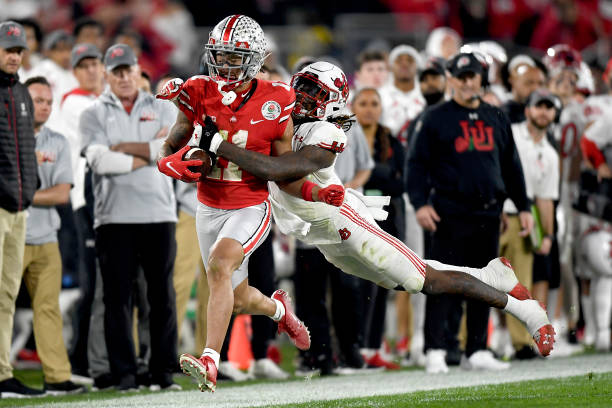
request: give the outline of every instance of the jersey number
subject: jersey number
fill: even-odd
[[[217,160],[217,162],[207,177],[209,179],[229,181],[242,181],[242,170],[234,162],[223,160]],[[223,139],[241,148],[246,148],[248,136],[248,131],[242,130],[237,131],[232,137],[230,142],[228,139],[229,134],[227,130],[219,130],[219,134],[223,137]]]
[[[561,144],[561,153],[562,159],[572,155],[577,151],[578,145],[578,134],[576,125],[573,123],[568,123],[563,127],[562,132],[560,146]]]

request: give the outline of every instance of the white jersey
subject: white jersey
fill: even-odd
[[[280,230],[295,237],[308,244],[315,244],[328,261],[345,272],[371,281],[385,288],[397,288],[413,292],[419,292],[424,284],[426,265],[417,255],[396,238],[388,234],[378,227],[374,219],[386,219],[386,212],[381,208],[389,203],[389,197],[366,197],[351,189],[346,190],[345,200],[340,208],[317,202],[309,202],[289,195],[280,190],[276,184],[271,182],[269,188],[273,215]],[[346,136],[342,130],[329,122],[319,121],[302,124],[296,127],[292,143],[293,150],[298,151],[305,146],[312,145],[341,152],[346,145]],[[322,186],[327,186],[331,184],[342,184],[332,165],[312,173],[306,178]]]
[[[274,216],[277,224],[283,232],[287,231],[297,233],[296,237],[307,243],[325,243],[337,241],[335,229],[330,226],[329,219],[334,207],[318,202],[308,202],[283,192],[275,183],[269,182],[269,188]],[[340,153],[347,146],[347,137],[342,129],[327,121],[309,122],[296,126],[292,142],[292,151],[298,151],[308,145],[314,145]],[[343,185],[340,179],[336,174],[334,169],[335,159],[331,166],[316,171],[305,177],[320,186],[324,187],[334,184]],[[334,234],[334,238],[330,240],[330,228]]]
[[[585,113],[585,108],[588,106],[586,102],[580,103],[576,101],[572,101],[562,110],[558,126],[555,129],[555,138],[559,145],[562,168],[561,178],[562,182],[574,182],[579,179],[580,169],[580,165],[582,157],[580,146],[580,140],[586,128],[588,122]]]
[[[418,82],[415,81],[415,86],[412,91],[404,92],[395,87],[392,83],[388,84],[383,87],[379,91],[383,107],[382,116],[380,122],[391,130],[393,136],[397,137],[401,130],[405,126],[412,120],[422,112],[426,105],[424,97],[422,96]]]

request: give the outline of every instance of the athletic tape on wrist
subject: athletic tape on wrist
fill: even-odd
[[[219,133],[215,133],[215,134],[212,139],[210,144],[209,151],[216,154],[219,146],[224,139],[223,138]]]

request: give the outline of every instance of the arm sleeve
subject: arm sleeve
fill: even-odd
[[[91,144],[84,149],[84,155],[93,172],[99,175],[118,175],[128,173],[132,171],[134,157],[123,153],[110,151],[107,145]]]
[[[430,115],[425,114],[415,124],[414,131],[410,145],[411,146],[406,163],[406,169],[404,174],[406,189],[408,193],[410,201],[416,210],[428,203],[429,196],[431,188],[429,164],[432,156],[431,146],[431,142],[436,136],[434,129],[429,125]]]
[[[70,150],[70,146],[66,138],[60,135],[61,139],[61,147],[59,151],[53,171],[52,176],[52,184],[55,185],[64,183],[73,185],[74,181],[72,171],[71,157]]]
[[[99,120],[95,110],[98,105],[94,104],[82,113],[79,119],[79,125],[78,127],[79,137],[81,141],[81,155],[85,156],[84,153],[88,146],[94,144],[109,146],[110,142],[106,135],[103,127]]]
[[[204,99],[206,95],[206,86],[211,79],[207,76],[199,75],[189,78],[182,86],[179,95],[177,99],[178,107],[189,119],[192,123],[199,117],[200,113],[206,113],[204,112],[199,112],[201,106],[200,101]]]
[[[508,195],[512,200],[516,206],[518,211],[529,211],[529,200],[527,196],[524,174],[514,139],[510,123],[506,116],[500,111],[499,117],[501,122],[500,126],[503,128],[503,142],[500,161],[502,178]]]

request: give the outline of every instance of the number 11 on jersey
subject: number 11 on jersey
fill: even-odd
[[[242,172],[237,164],[227,160],[227,164],[221,164],[218,159],[217,162],[207,177],[210,179],[230,181],[242,181]],[[227,130],[219,130],[219,134],[223,137],[224,140],[242,148],[246,148],[248,136],[248,131],[242,130],[237,131],[229,141],[229,134]]]

